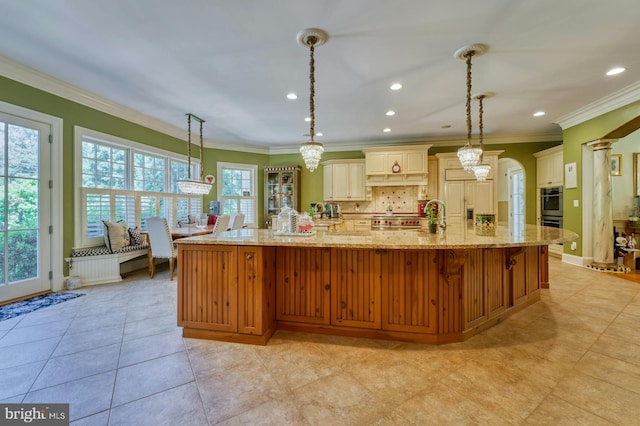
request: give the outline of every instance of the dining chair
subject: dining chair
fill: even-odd
[[[149,242],[149,254],[148,252],[150,278],[153,278],[155,271],[155,258],[165,259],[169,259],[170,276],[170,280],[173,280],[174,273],[174,269],[177,263],[177,250],[173,242],[167,219],[163,217],[156,216],[146,218]]]
[[[230,227],[230,229],[234,230],[242,228],[244,224],[245,216],[244,214],[236,214],[233,222]]]
[[[230,216],[228,215],[220,215],[217,219],[212,230],[212,234],[215,234],[220,232],[224,232],[228,230],[230,221]]]

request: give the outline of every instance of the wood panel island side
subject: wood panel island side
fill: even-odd
[[[548,244],[574,240],[578,235],[568,230],[530,225],[515,234],[506,227],[498,225],[495,236],[476,236],[472,227],[447,228],[445,234],[429,234],[421,230],[320,232],[310,236],[278,236],[269,230],[245,229],[178,240],[178,325],[183,327],[183,336],[264,345],[276,330],[280,329],[436,344],[462,341],[480,331],[492,326],[513,313],[540,300],[540,288],[548,287]]]

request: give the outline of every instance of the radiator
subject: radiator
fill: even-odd
[[[117,254],[107,254],[107,255],[76,257],[64,258],[69,264],[69,276],[79,276],[83,286],[107,283],[118,282],[122,280],[120,273],[120,262]]]

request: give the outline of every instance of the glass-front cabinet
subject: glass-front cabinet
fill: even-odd
[[[265,174],[264,209],[265,228],[271,227],[272,217],[278,215],[283,207],[288,206],[300,212],[300,187],[299,183],[301,170],[299,166],[267,166],[264,170]]]

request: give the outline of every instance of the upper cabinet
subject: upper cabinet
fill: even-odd
[[[326,201],[360,201],[365,200],[366,195],[365,190],[365,160],[331,160],[323,162],[323,199]]]
[[[534,154],[537,159],[537,187],[558,186],[563,186],[563,146],[559,145]]]
[[[366,185],[371,186],[423,185],[427,185],[428,163],[428,150],[431,145],[412,145],[406,146],[379,147],[363,149],[366,159],[365,163]]]

